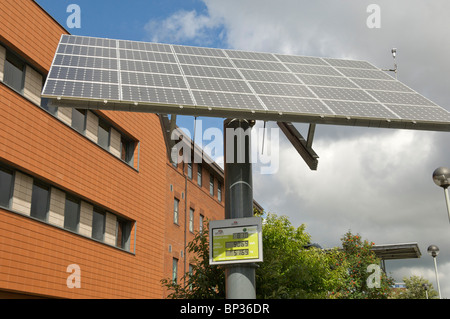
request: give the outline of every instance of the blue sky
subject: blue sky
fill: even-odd
[[[82,28],[67,29],[72,34],[99,37],[104,37],[143,41],[148,40],[149,36],[144,27],[150,20],[162,19],[180,10],[184,10],[188,11],[195,10],[199,12],[206,10],[204,2],[196,0],[176,0],[162,1],[144,0],[122,1],[115,0],[107,1],[77,0],[78,1],[68,0],[38,0],[37,2],[62,25],[67,28],[66,22],[67,18],[70,14],[65,11],[70,4],[76,4],[80,6],[82,17]]]
[[[143,41],[153,41],[189,45],[314,56],[355,59],[368,61],[383,69],[393,67],[391,49],[396,46],[399,80],[446,109],[450,111],[450,96],[448,92],[450,73],[450,19],[450,0],[276,0],[199,0],[161,1],[139,0],[126,1],[78,0],[36,0],[45,10],[64,26],[69,15],[66,11],[68,4],[75,3],[81,7],[81,29],[67,29],[71,34]],[[439,166],[450,166],[450,152],[447,133],[345,127],[318,125],[313,146],[319,157],[318,171],[310,171],[293,148],[285,138],[280,138],[279,171],[272,175],[253,174],[254,198],[268,211],[287,216],[296,227],[303,223],[314,241],[325,247],[340,246],[340,237],[349,230],[379,244],[417,242],[423,255],[419,260],[387,261],[387,269],[400,282],[403,276],[422,275],[435,285],[433,262],[425,251],[430,244],[436,244],[440,249],[438,264],[443,296],[450,297],[450,232],[443,192],[434,185],[430,175]],[[366,22],[370,14],[367,10],[370,4],[379,4],[381,21],[380,28],[369,28]],[[222,128],[223,119],[202,119],[203,131],[210,126]],[[178,125],[193,131],[193,117],[178,118]],[[275,127],[276,123],[268,123],[268,127]]]

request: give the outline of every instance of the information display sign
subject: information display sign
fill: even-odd
[[[247,218],[220,220],[210,221],[209,227],[210,241],[210,265],[238,263],[263,262],[262,241],[262,225],[260,217]]]

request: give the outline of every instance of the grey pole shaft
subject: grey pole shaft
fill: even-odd
[[[224,168],[225,174],[225,219],[253,217],[252,165],[251,162],[251,128],[254,123],[246,120],[236,119],[228,119],[224,121],[224,160],[225,164]],[[225,270],[226,286],[226,299],[256,299],[255,280],[255,264],[233,264],[228,266]]]
[[[449,222],[450,220],[450,203],[449,199],[448,188],[446,187],[445,186],[444,191],[445,197],[447,210],[448,212]]]
[[[443,299],[441,297],[441,294],[439,280],[437,266],[436,257],[433,257],[434,261],[435,271],[437,286],[439,295],[439,299]]]

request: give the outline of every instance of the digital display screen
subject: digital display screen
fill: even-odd
[[[234,241],[232,242],[226,242],[225,244],[225,248],[230,249],[228,248],[243,247],[247,247],[249,246],[249,242],[247,241]]]
[[[226,250],[226,255],[227,257],[234,256],[240,256],[249,255],[249,250],[247,249],[239,249],[237,250]]]
[[[210,264],[221,264],[257,262],[262,262],[262,238],[261,231],[262,225],[260,216],[229,221],[231,220],[221,220],[211,221],[209,226],[210,232]]]
[[[247,238],[249,237],[249,233],[247,232],[241,232],[237,233],[233,233],[233,239],[242,239]]]

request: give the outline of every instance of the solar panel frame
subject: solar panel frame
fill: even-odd
[[[50,99],[53,104],[73,107],[210,116],[223,117],[240,117],[266,120],[348,125],[436,130],[450,131],[450,113],[366,61],[300,56],[185,46],[145,42],[62,35],[49,74],[43,89],[42,96]]]

